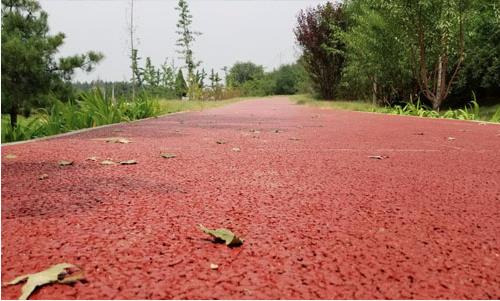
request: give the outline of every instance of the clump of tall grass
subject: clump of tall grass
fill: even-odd
[[[435,110],[420,102],[419,98],[415,104],[410,98],[410,101],[403,106],[397,105],[393,107],[387,107],[382,109],[380,111],[394,114],[416,116],[422,117],[439,118],[455,119],[464,120],[480,120],[480,109],[479,105],[476,100],[475,95],[473,95],[473,100],[467,105],[462,109],[456,109],[454,110],[450,109],[444,112],[439,112]]]
[[[63,102],[54,98],[50,107],[46,109],[40,109],[30,118],[18,123],[17,127],[12,127],[7,121],[2,120],[2,142],[8,142],[24,140],[62,133],[74,130],[139,119],[156,116],[162,112],[158,101],[147,97],[147,95],[139,96],[135,102],[129,102],[122,100],[113,101],[107,98],[97,88],[97,90],[80,94],[76,101]]]

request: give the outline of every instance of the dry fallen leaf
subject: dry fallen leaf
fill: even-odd
[[[104,160],[99,163],[102,165],[113,165],[117,164],[116,162],[109,160]]]
[[[132,142],[126,138],[120,137],[109,137],[105,138],[96,138],[91,140],[104,141],[110,143],[119,143],[126,144]]]
[[[39,176],[38,179],[41,180],[47,179],[49,177],[48,174],[43,174]]]
[[[98,159],[98,157],[92,156],[94,157],[90,157],[85,160],[93,161],[97,161]]]
[[[120,161],[119,164],[124,165],[132,165],[137,164],[137,161],[133,160],[127,160],[123,161]]]
[[[292,137],[290,138],[289,139],[289,140],[298,141],[301,139],[296,137]]]
[[[67,160],[62,160],[58,162],[59,166],[66,166],[73,165],[73,161]]]
[[[222,228],[220,229],[209,229],[200,224],[199,226],[201,230],[205,233],[210,235],[215,238],[216,243],[217,242],[222,241],[228,246],[237,246],[242,244],[243,240],[236,236],[234,233],[227,229]]]
[[[374,156],[367,156],[371,159],[373,159],[382,160],[388,158],[388,156],[372,155]]]
[[[2,284],[5,286],[15,285],[22,282],[26,281],[25,285],[22,288],[22,293],[18,300],[27,300],[33,291],[38,287],[48,284],[55,283],[70,284],[84,279],[83,271],[81,269],[74,265],[66,263],[62,263],[54,265],[47,269],[38,273],[29,274],[17,277],[13,280],[7,283]]]
[[[456,140],[456,138],[452,137],[448,137],[447,140],[450,141]]]
[[[233,149],[232,147],[232,151],[236,152],[240,152],[242,150],[238,147],[234,147]]]
[[[220,140],[216,141],[217,144],[226,144],[226,141]]]
[[[7,159],[12,159],[17,158],[17,156],[13,154],[7,154],[7,155],[3,157]]]
[[[171,153],[163,153],[162,152],[161,157],[168,159],[175,158],[176,156],[175,154]]]

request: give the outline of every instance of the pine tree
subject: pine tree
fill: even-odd
[[[177,97],[181,98],[187,94],[187,87],[186,82],[184,79],[184,77],[181,69],[179,69],[175,82],[175,93]]]
[[[55,56],[64,42],[65,35],[61,33],[54,35],[49,35],[48,16],[36,0],[2,0],[2,10],[1,61],[2,105],[10,115],[11,126],[15,127],[17,123],[17,115],[22,108],[26,109],[40,97],[46,95],[56,87],[68,82],[72,77],[76,69],[81,69],[89,73],[93,68],[104,56],[100,53],[91,51],[85,54],[63,57],[56,60]]]

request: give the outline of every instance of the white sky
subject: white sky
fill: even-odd
[[[199,36],[193,47],[196,59],[203,61],[202,66],[208,72],[212,67],[222,75],[221,67],[230,66],[237,61],[251,61],[265,66],[268,71],[283,63],[293,62],[297,58],[298,50],[295,44],[293,32],[297,13],[304,8],[326,2],[326,0],[267,1],[263,0],[248,1],[236,0],[188,0],[193,18],[193,29],[200,31],[204,34]],[[126,80],[130,78],[129,46],[128,29],[130,9],[130,0],[40,0],[43,9],[48,12],[51,32],[62,32],[66,34],[65,43],[61,49],[60,55],[71,55],[92,50],[101,51],[106,57],[91,74],[78,73],[75,80]],[[155,65],[161,64],[166,59],[175,59],[177,66],[181,65],[176,49],[176,34],[177,12],[174,8],[178,2],[173,0],[135,0],[134,9],[139,56],[144,58],[150,56]]]

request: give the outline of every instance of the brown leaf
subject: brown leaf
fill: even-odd
[[[126,144],[132,142],[126,138],[120,137],[109,137],[105,138],[96,138],[91,140],[105,141],[109,143],[119,143]]]
[[[390,157],[387,156],[375,155],[372,156],[368,156],[368,158],[373,159],[382,160]]]
[[[37,273],[29,274],[17,277],[11,281],[3,284],[5,286],[15,285],[22,282],[26,282],[22,288],[22,293],[19,299],[22,300],[27,300],[34,290],[39,287],[49,284],[54,283],[68,284],[83,280],[84,276],[83,272],[81,269],[74,265],[66,263],[61,263],[52,266],[45,270]]]
[[[43,174],[39,176],[38,179],[41,180],[47,179],[49,177],[48,174]]]
[[[175,158],[176,156],[175,154],[171,153],[163,153],[162,152],[161,157],[168,159]]]
[[[132,165],[137,164],[137,161],[135,160],[127,160],[123,161],[120,161],[119,164],[124,165]]]
[[[218,144],[226,144],[226,141],[222,140],[219,140],[215,142]]]
[[[7,155],[3,157],[7,159],[12,159],[17,158],[17,155],[11,154],[7,154]]]
[[[109,160],[104,160],[99,163],[102,165],[113,165],[117,164],[116,162]]]
[[[66,166],[73,165],[73,161],[67,160],[62,160],[58,162],[59,166]]]

